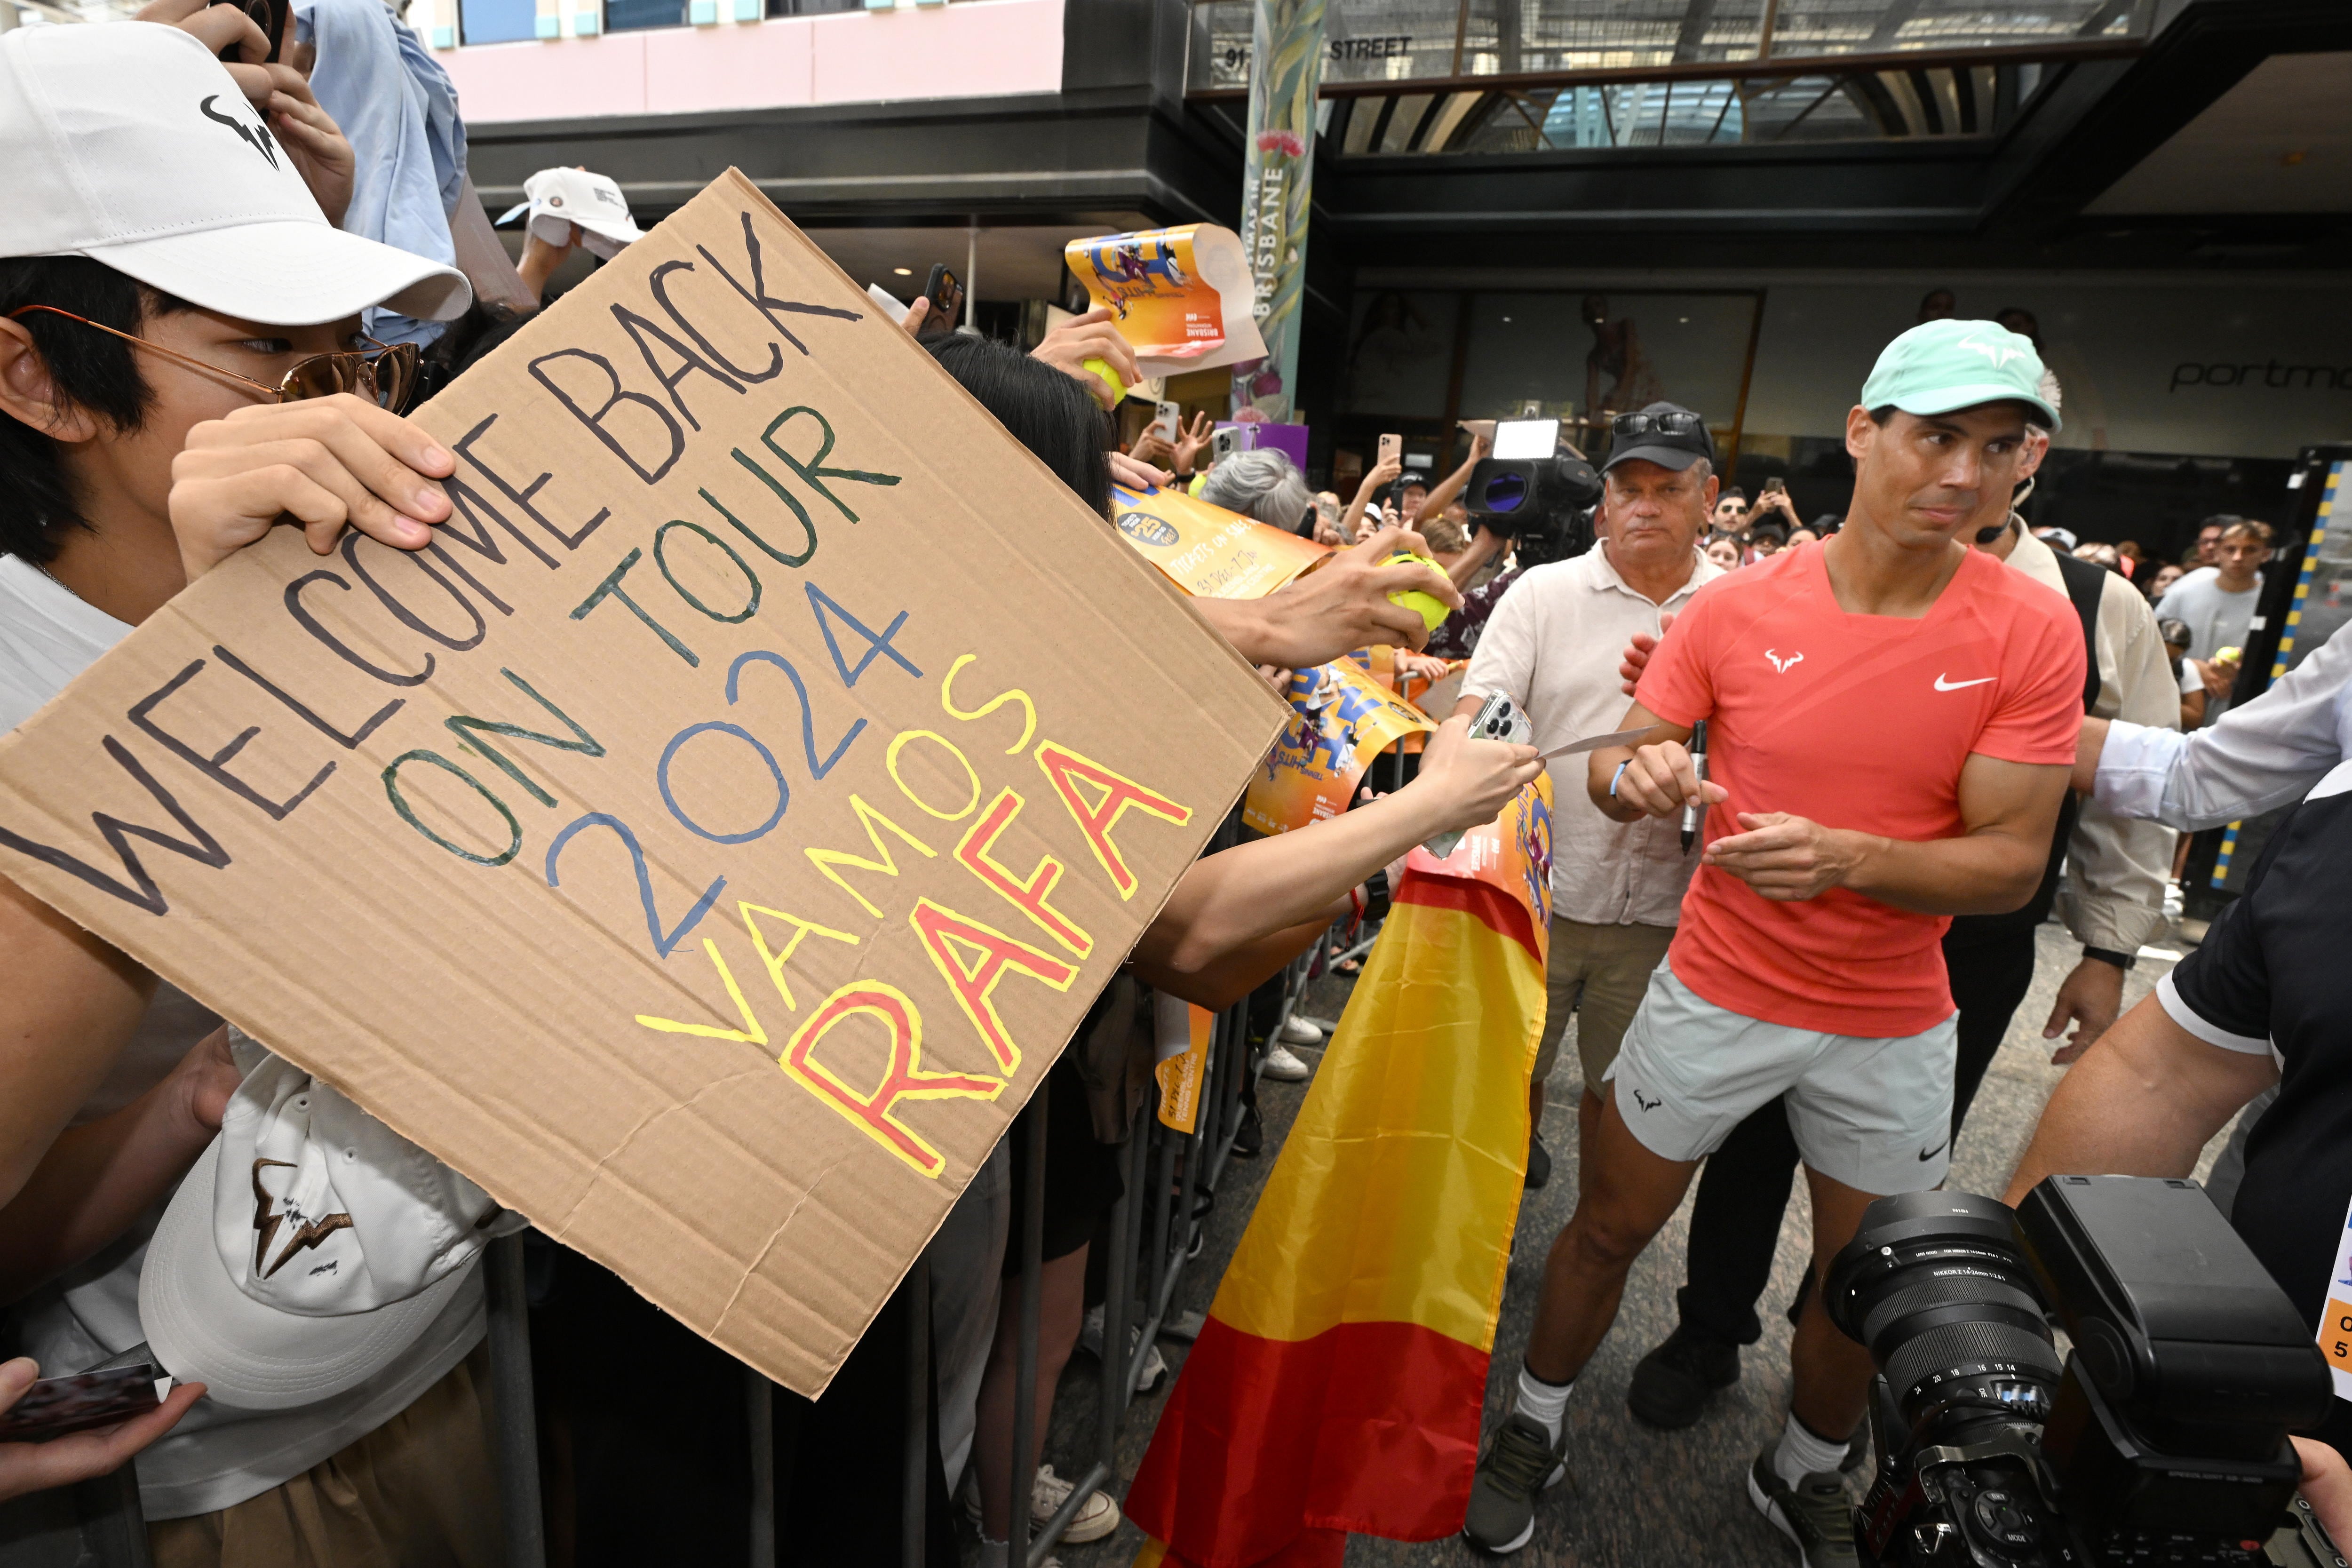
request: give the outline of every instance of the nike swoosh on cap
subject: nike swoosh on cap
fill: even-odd
[[[1934,683],[1934,689],[1938,691],[1950,691],[1989,682],[1996,679],[1992,677],[1979,678],[1951,683],[1944,674],[1939,673]]]

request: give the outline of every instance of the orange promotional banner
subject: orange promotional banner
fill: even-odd
[[[1427,1541],[1459,1531],[1466,1506],[1528,1143],[1528,1083],[1544,1019],[1550,831],[1549,779],[1538,778],[1490,826],[1466,833],[1452,857],[1410,856],[1394,902],[1157,1427],[1125,1506],[1150,1539],[1134,1561],[1139,1568],[1340,1568],[1348,1532]]]
[[[1072,240],[1066,247],[1066,263],[1087,290],[1094,305],[1112,309],[1117,329],[1137,353],[1139,368],[1147,377],[1209,368],[1265,356],[1264,342],[1251,313],[1253,279],[1237,234],[1215,225],[1197,225]]]
[[[1142,555],[1186,592],[1199,597],[1242,599],[1262,597],[1299,576],[1331,552],[1328,546],[1199,500],[1172,486],[1139,490],[1114,485],[1114,521],[1119,532]]]
[[[1159,1120],[1172,1130],[1188,1134],[1194,1131],[1215,1014],[1163,993],[1155,993],[1156,1078],[1160,1090]]]
[[[1286,692],[1295,717],[1267,754],[1244,796],[1244,822],[1265,835],[1291,831],[1344,812],[1370,761],[1402,736],[1433,731],[1436,724],[1417,709],[1384,689],[1353,657],[1295,673]]]

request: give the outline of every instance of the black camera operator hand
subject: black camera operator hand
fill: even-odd
[[[2324,1529],[2338,1543],[2352,1540],[2352,1468],[2336,1448],[2318,1440],[2290,1435],[2290,1440],[2303,1467],[2299,1489]]]

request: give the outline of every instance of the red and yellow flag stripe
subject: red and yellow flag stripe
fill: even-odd
[[[1225,1276],[1128,1498],[1128,1511],[1152,1538],[1139,1568],[1337,1568],[1348,1531],[1415,1541],[1459,1530],[1475,1468],[1482,1404],[1528,1151],[1527,1086],[1544,1016],[1549,794],[1540,778],[1495,824],[1468,836],[1444,863],[1415,850],[1391,913]]]

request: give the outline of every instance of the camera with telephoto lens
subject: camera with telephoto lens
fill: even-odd
[[[1591,511],[1602,494],[1601,482],[1590,463],[1561,440],[1559,419],[1526,419],[1497,422],[1492,454],[1477,462],[1463,492],[1466,509],[1479,526],[1516,542],[1520,562],[1527,566],[1580,554],[1592,544]]]
[[[2018,1211],[1977,1194],[1945,1190],[1877,1199],[1829,1272],[1823,1304],[1833,1325],[1869,1349],[1875,1367],[1869,1414],[1878,1471],[1854,1521],[1863,1563],[1945,1568],[2102,1568],[2110,1564],[2279,1564],[2334,1568],[2344,1561],[2294,1491],[2301,1467],[2286,1434],[2316,1426],[2328,1413],[2333,1384],[2317,1345],[2288,1300],[2199,1186],[2177,1179],[2055,1175],[2036,1185]],[[2053,1314],[2073,1345],[2062,1361],[2049,1321]]]

